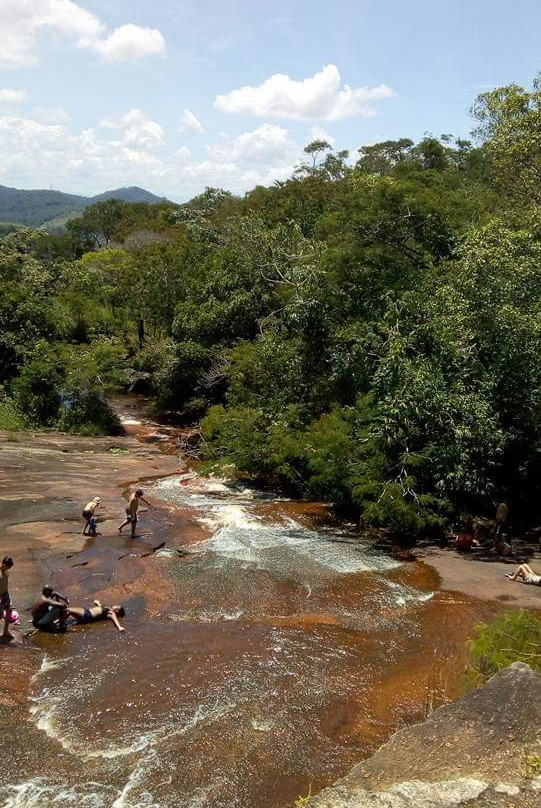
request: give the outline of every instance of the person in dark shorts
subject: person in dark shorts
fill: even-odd
[[[14,564],[13,559],[9,556],[5,556],[0,565],[0,614],[4,613],[4,627],[2,637],[8,640],[13,639],[13,635],[9,631],[9,627],[11,618],[12,608],[11,598],[9,592],[9,573]]]
[[[138,510],[140,502],[144,502],[152,510],[152,506],[144,499],[143,494],[144,492],[140,489],[138,489],[132,493],[129,499],[126,509],[126,519],[118,529],[119,533],[121,533],[124,527],[131,523],[131,537],[134,538],[135,536],[136,525],[138,520]]]
[[[96,496],[85,505],[82,512],[82,515],[86,522],[82,532],[83,535],[90,535],[94,537],[96,536],[96,527],[95,510],[100,505],[101,501],[100,497]]]
[[[91,607],[68,607],[67,612],[68,616],[74,619],[77,623],[82,624],[92,623],[103,620],[111,620],[120,632],[126,631],[120,624],[117,617],[124,617],[125,613],[124,606],[116,605],[110,607],[102,605],[99,600],[95,600]]]
[[[31,608],[32,621],[35,629],[51,633],[58,632],[65,630],[65,622],[67,615],[67,608],[69,605],[69,600],[65,597],[57,593],[49,586],[45,586]]]

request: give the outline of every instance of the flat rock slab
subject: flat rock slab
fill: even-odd
[[[460,592],[469,596],[487,600],[496,601],[509,608],[525,608],[531,610],[541,610],[541,586],[533,586],[509,580],[505,575],[516,570],[517,563],[495,559],[482,560],[472,555],[460,553],[452,549],[421,548],[415,551],[415,557],[434,568],[440,576],[442,589],[450,591]],[[535,570],[541,571],[541,555],[537,549],[528,562]]]
[[[541,776],[529,762],[541,749],[541,675],[522,663],[516,663],[491,679],[482,688],[472,691],[458,701],[438,709],[423,723],[397,732],[374,756],[355,767],[349,775],[308,803],[311,808],[452,808],[463,805],[472,808],[512,808],[539,808],[541,804]]]
[[[137,483],[177,473],[179,468],[177,459],[163,454],[154,447],[144,445],[131,437],[83,437],[53,432],[27,433],[11,433],[0,431],[0,554],[13,556],[15,565],[10,576],[10,592],[25,628],[28,616],[27,610],[44,583],[64,584],[47,568],[47,558],[55,557],[55,570],[86,561],[78,556],[88,539],[80,534],[84,524],[81,514],[83,504],[95,495],[101,495],[102,503],[98,513],[102,554],[107,553],[118,541],[117,527],[124,518],[126,504],[123,494]],[[152,513],[144,513],[140,526],[152,525]]]

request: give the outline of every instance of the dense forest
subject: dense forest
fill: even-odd
[[[204,457],[308,497],[325,499],[357,513],[364,522],[406,532],[438,529],[467,513],[492,512],[494,500],[507,496],[519,516],[527,521],[541,490],[541,82],[529,90],[512,84],[479,96],[472,109],[476,127],[470,140],[428,136],[417,143],[405,138],[364,147],[354,156],[317,139],[305,148],[306,159],[289,180],[254,189],[241,198],[212,187],[186,204],[103,201],[91,206],[58,236],[23,228],[0,241],[0,426],[12,429],[41,426],[92,434],[113,433],[120,427],[106,400],[109,393],[143,382],[158,412],[174,413],[187,422],[201,421]]]

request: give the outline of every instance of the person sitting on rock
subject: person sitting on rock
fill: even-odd
[[[82,534],[87,535],[96,536],[96,526],[95,511],[101,502],[100,496],[96,496],[85,505],[82,512],[82,516],[86,521]]]
[[[505,576],[511,580],[512,580],[535,586],[541,586],[541,575],[535,573],[531,567],[527,564],[521,564],[514,573],[509,573]]]
[[[457,550],[466,551],[470,551],[471,549],[480,547],[480,543],[476,535],[472,518],[467,518],[464,523],[463,531],[455,539],[455,546]]]
[[[65,622],[67,615],[67,608],[69,605],[69,600],[65,597],[57,593],[49,586],[45,586],[31,608],[32,621],[34,628],[42,631],[51,633],[58,632],[65,630]]]
[[[67,610],[67,615],[75,620],[79,624],[84,624],[91,623],[103,620],[111,620],[120,632],[126,631],[118,622],[118,617],[124,617],[125,613],[124,606],[116,605],[110,607],[102,605],[99,600],[94,600],[92,607],[75,607],[69,606]]]

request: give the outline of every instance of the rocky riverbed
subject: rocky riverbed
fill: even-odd
[[[286,808],[297,796],[329,786],[401,727],[423,719],[431,709],[456,697],[471,626],[502,608],[498,595],[529,596],[528,588],[502,581],[492,601],[443,587],[433,567],[373,549],[366,538],[332,521],[324,507],[293,502],[248,488],[186,475],[171,431],[124,415],[128,435],[120,439],[85,438],[49,433],[0,435],[0,553],[13,555],[12,594],[26,628],[30,603],[43,584],[50,582],[77,604],[98,597],[105,603],[122,602],[127,606],[126,634],[118,635],[111,625],[80,627],[60,636],[40,635],[0,648],[1,711],[10,758],[0,777],[0,795],[6,808],[51,808],[60,801],[88,808],[135,808],[208,805],[214,808]],[[136,483],[144,488],[154,510],[142,513],[137,540],[118,534],[126,493]],[[98,538],[82,538],[81,506],[94,493],[104,502]]]

